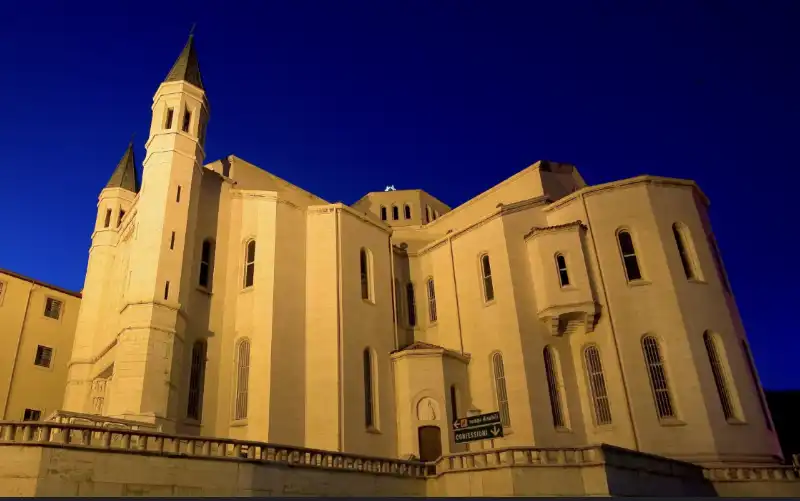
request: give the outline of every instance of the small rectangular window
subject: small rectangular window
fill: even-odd
[[[44,315],[49,318],[56,319],[56,320],[60,318],[61,311],[63,303],[59,300],[52,298],[47,298],[45,306]]]
[[[563,287],[569,286],[570,284],[569,276],[565,259],[563,255],[559,254],[556,257],[556,261],[560,284]]]
[[[169,131],[172,127],[174,114],[174,109],[172,108],[168,108],[166,114],[165,124],[164,128]]]
[[[39,410],[26,408],[24,411],[23,421],[39,421],[41,417],[41,411]]]
[[[191,112],[187,109],[185,111],[183,116],[182,131],[188,133],[189,131],[190,124],[191,120]]]
[[[37,366],[48,368],[51,366],[53,349],[49,347],[38,345],[35,358],[34,363]]]
[[[175,234],[174,230],[171,234],[170,246],[170,250],[172,250],[174,249],[175,239]]]
[[[124,218],[125,214],[126,214],[124,210],[120,210],[117,224],[118,228],[120,226]]]
[[[164,296],[164,300],[168,300],[169,296],[169,290],[170,282],[168,281],[166,281],[165,285]]]
[[[181,185],[177,186],[176,198],[176,202],[180,203],[181,193]]]
[[[104,224],[104,228],[108,228],[110,225],[112,214],[112,209],[107,209],[105,216]]]

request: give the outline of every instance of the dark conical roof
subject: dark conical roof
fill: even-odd
[[[166,78],[164,82],[185,81],[201,89],[204,89],[202,82],[197,54],[193,42],[193,35],[190,35],[188,40],[182,51]]]
[[[133,147],[133,142],[131,141],[123,156],[116,167],[109,181],[105,188],[120,188],[125,189],[134,193],[138,193],[140,187],[137,175]]]

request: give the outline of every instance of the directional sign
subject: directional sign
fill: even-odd
[[[491,413],[483,414],[469,417],[456,419],[453,423],[453,431],[463,430],[492,424],[499,424],[501,421],[500,412],[493,412]]]
[[[454,431],[455,444],[462,444],[475,441],[499,438],[503,437],[503,427],[498,423],[462,429],[459,429]]]

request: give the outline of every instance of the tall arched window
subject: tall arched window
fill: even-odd
[[[405,219],[411,219],[411,209],[409,205],[405,203],[404,208],[404,215]]]
[[[557,270],[561,287],[564,287],[570,285],[569,275],[565,258],[561,253],[555,255],[556,260]]]
[[[201,418],[202,401],[204,385],[206,350],[206,343],[203,341],[196,341],[193,346],[191,355],[191,359],[188,402],[187,409],[187,418],[191,419],[200,420]]]
[[[760,385],[754,360],[753,361],[752,353],[746,341],[742,339],[740,342],[743,353],[748,365],[749,372],[756,391],[759,397],[760,410],[765,421],[766,426],[769,431],[773,429],[772,421],[764,395]]]
[[[385,206],[381,206],[380,209],[380,214],[381,220],[386,221],[387,219],[387,209]]]
[[[408,322],[410,327],[416,327],[416,311],[415,298],[414,287],[412,283],[408,283],[406,286],[406,298],[407,304]]]
[[[428,305],[429,319],[430,323],[435,323],[438,319],[436,301],[434,281],[432,277],[427,280],[426,286],[427,284]]]
[[[483,288],[485,303],[494,300],[494,292],[490,262],[488,254],[483,254],[480,259]]]
[[[245,259],[243,283],[244,288],[250,287],[254,285],[255,258],[256,258],[256,240],[251,240],[246,243]]]
[[[211,239],[207,239],[202,242],[201,253],[200,268],[198,282],[200,287],[210,290],[213,273],[214,244]]]
[[[631,235],[627,230],[620,230],[617,235],[620,250],[622,257],[626,275],[628,281],[640,280],[642,276]]]
[[[236,385],[234,411],[234,420],[246,419],[248,414],[248,395],[249,379],[250,357],[250,340],[245,338],[239,341],[236,351]]]
[[[544,347],[543,354],[547,384],[553,424],[555,428],[562,428],[566,427],[566,422],[562,399],[562,383],[556,355],[553,348],[549,345]]]
[[[368,428],[376,428],[376,412],[375,389],[375,362],[370,348],[365,348],[363,352],[364,395],[365,413],[365,426]]]
[[[399,218],[399,210],[397,206],[393,205],[392,208],[392,219],[394,220],[398,220]]]
[[[511,426],[508,398],[505,375],[503,358],[501,353],[495,352],[492,356],[492,365],[495,388],[495,393],[497,404],[501,419],[501,424],[505,427]]]
[[[715,384],[720,401],[724,416],[726,420],[739,420],[732,396],[729,379],[722,355],[717,336],[708,331],[703,334],[703,339],[709,360]]]
[[[669,387],[663,358],[658,341],[653,335],[647,335],[642,338],[642,348],[657,413],[660,419],[677,417],[675,411]]]
[[[610,405],[599,349],[594,345],[590,345],[585,348],[584,355],[584,360],[589,386],[591,402],[594,411],[595,425],[606,425],[612,423],[612,417],[610,409]]]
[[[455,385],[450,385],[450,394],[451,416],[451,420],[455,420],[459,417],[458,410],[458,405],[457,390]]]
[[[687,279],[694,279],[698,278],[692,256],[690,242],[688,236],[688,230],[682,225],[678,223],[674,223],[672,226],[673,235],[685,275]]]
[[[371,254],[367,249],[363,248],[360,251],[360,272],[361,294],[362,299],[367,300],[372,300],[372,288],[371,284],[372,278],[372,258]]]

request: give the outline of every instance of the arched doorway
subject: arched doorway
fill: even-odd
[[[441,429],[437,426],[420,426],[418,429],[419,451],[420,461],[433,461],[442,456]]]

